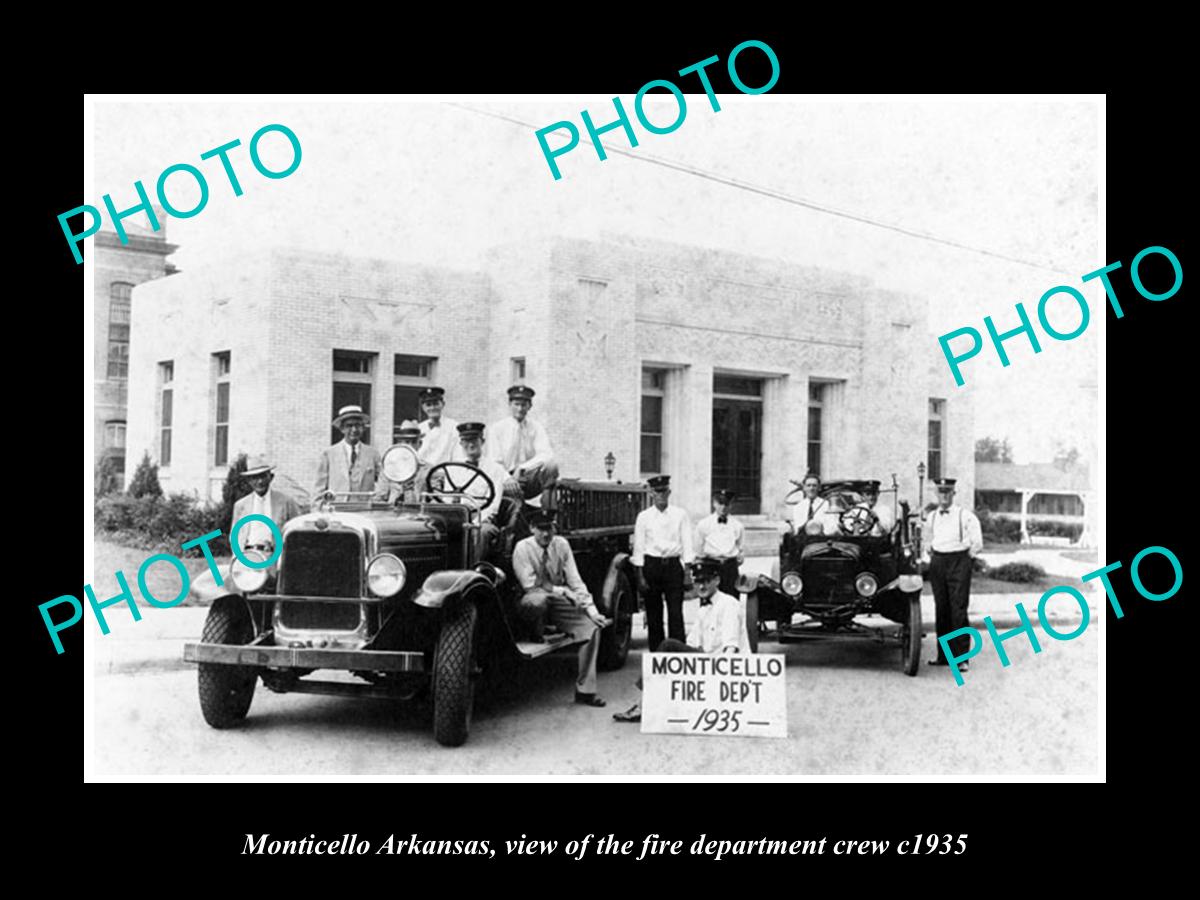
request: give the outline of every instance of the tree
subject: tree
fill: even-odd
[[[984,462],[1013,463],[1011,448],[1007,438],[999,439],[989,436],[977,440],[975,448],[975,462]]]
[[[129,485],[128,493],[135,498],[139,498],[147,496],[161,497],[163,493],[158,478],[158,466],[152,462],[147,451],[139,464]]]
[[[1077,447],[1072,446],[1068,448],[1060,444],[1055,451],[1054,462],[1055,466],[1063,470],[1069,469],[1075,466],[1079,460],[1080,452]]]
[[[95,469],[94,490],[94,497],[98,498],[120,490],[121,484],[121,477],[117,470],[118,458],[113,456],[103,456],[98,462]]]

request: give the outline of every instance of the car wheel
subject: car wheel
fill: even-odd
[[[748,641],[751,652],[758,653],[760,631],[759,620],[759,600],[757,590],[746,595],[746,624]]]
[[[251,704],[259,672],[254,667],[208,663],[200,663],[198,677],[199,698],[203,717],[211,727],[220,729],[232,727],[246,717]],[[221,597],[209,609],[200,641],[207,643],[245,645],[254,639],[253,624],[245,604],[240,598]]]
[[[436,741],[445,746],[461,746],[466,740],[469,732],[474,696],[474,680],[473,675],[478,611],[474,604],[467,601],[443,623],[435,651],[433,670],[434,734]]]
[[[919,670],[923,628],[920,598],[920,591],[915,591],[908,595],[909,606],[907,623],[901,629],[902,669],[907,676],[915,676]]]
[[[633,613],[636,605],[629,580],[624,572],[618,572],[609,611],[605,612],[613,619],[613,623],[602,631],[597,665],[599,669],[607,671],[622,668],[626,661],[631,643]]]

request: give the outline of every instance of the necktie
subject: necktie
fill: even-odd
[[[541,575],[544,586],[548,588],[552,586],[549,573],[549,546],[543,548],[543,551],[540,563]]]
[[[815,501],[810,501],[808,510],[807,519],[806,521],[811,521],[815,512]]]
[[[356,463],[358,454],[357,445],[352,445],[351,449],[350,462],[350,467],[352,470]]]
[[[726,524],[728,520],[728,515],[722,515],[718,517],[718,524]]]

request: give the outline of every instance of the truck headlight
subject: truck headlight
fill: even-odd
[[[785,593],[793,597],[800,595],[803,587],[803,583],[799,574],[793,571],[789,571],[783,577],[781,581],[781,585]]]
[[[269,568],[251,568],[235,555],[231,563],[229,571],[229,578],[238,590],[244,593],[251,593],[262,589],[268,579],[269,573]],[[248,549],[241,552],[246,559],[256,563],[262,563],[266,561],[268,556],[265,552],[255,549]]]
[[[367,568],[367,578],[369,591],[375,596],[383,598],[394,596],[403,588],[406,580],[406,568],[403,562],[393,554],[385,553],[378,555],[371,560]]]
[[[398,444],[389,448],[383,455],[381,465],[382,470],[389,480],[397,484],[405,484],[415,477],[419,468],[419,461],[416,453],[410,446]]]
[[[858,575],[855,580],[855,587],[857,591],[862,597],[867,598],[872,597],[876,592],[878,588],[878,582],[874,575],[868,572],[863,572]]]
[[[923,585],[923,579],[919,574],[899,575],[899,589],[904,592],[910,592],[922,590]]]

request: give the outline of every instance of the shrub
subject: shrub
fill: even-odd
[[[104,456],[98,461],[95,469],[94,488],[94,498],[104,497],[121,489],[121,477],[117,470],[118,457],[112,456]]]
[[[987,572],[988,577],[997,580],[1014,583],[1036,583],[1047,574],[1041,567],[1033,563],[1021,562],[1009,562],[993,568]]]
[[[128,493],[136,498],[150,496],[161,497],[163,493],[158,478],[158,466],[151,461],[147,451],[138,466],[130,483]]]
[[[1031,519],[1028,526],[1029,534],[1034,535],[1040,535],[1066,537],[1073,541],[1077,541],[1083,532],[1083,523],[1074,523],[1051,520]]]
[[[987,562],[979,556],[972,559],[972,569],[974,574],[980,575],[984,575],[988,574],[989,567]]]
[[[97,530],[107,532],[125,531],[134,527],[135,516],[139,501],[126,493],[117,493],[100,497],[95,504],[95,526]]]
[[[1018,520],[1000,517],[993,514],[987,510],[981,509],[977,514],[980,523],[982,536],[985,541],[996,543],[1020,543],[1020,524]]]

